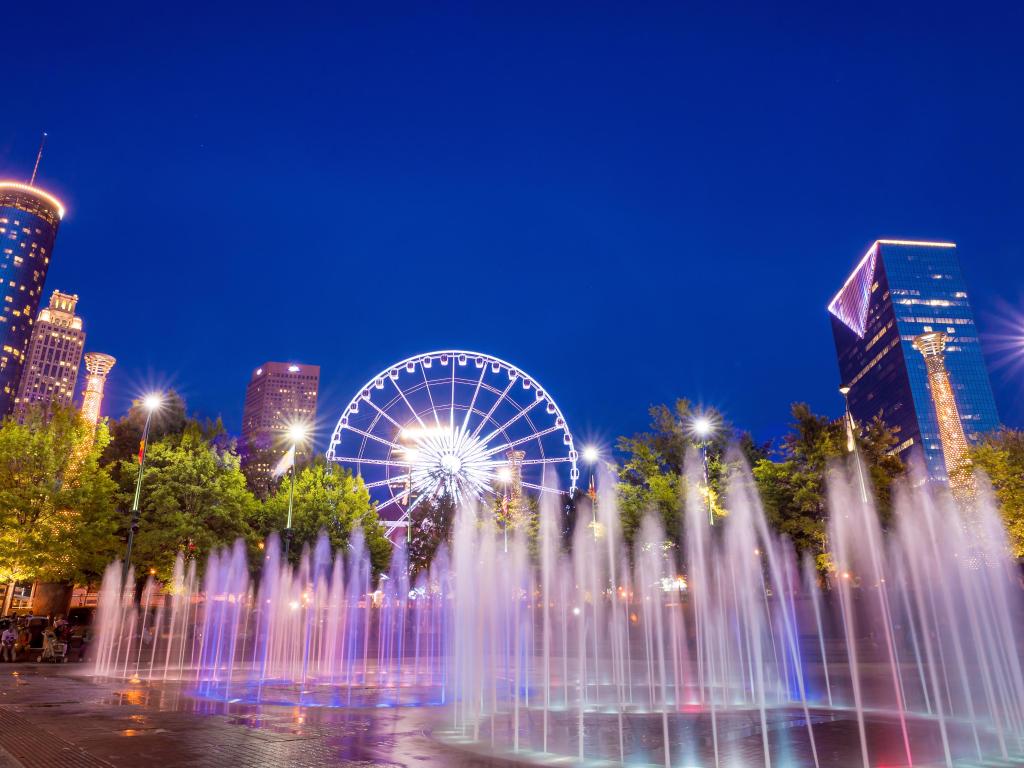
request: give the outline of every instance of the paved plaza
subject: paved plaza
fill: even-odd
[[[120,681],[98,681],[82,676],[82,668],[18,664],[0,666],[0,766],[98,768],[102,766],[172,768],[179,766],[255,766],[282,765],[313,768],[320,766],[480,766],[488,764],[443,746],[429,736],[433,728],[441,726],[439,709],[365,709],[359,710],[279,707],[203,702],[190,697],[173,683],[156,686]]]
[[[135,768],[175,768],[179,766],[285,766],[300,768],[327,766],[449,766],[469,768],[510,763],[460,748],[447,730],[449,710],[441,707],[304,707],[213,701],[197,698],[178,683],[92,679],[77,665],[8,664],[0,666],[0,768]],[[823,713],[812,716],[818,747],[817,761],[821,768],[859,768],[861,764],[852,717]],[[728,764],[763,765],[755,714],[736,712],[720,721],[720,740],[730,743]],[[774,712],[769,728],[773,754],[785,756],[789,765],[815,765],[814,755],[801,737],[806,724],[797,712]],[[870,752],[888,766],[902,765],[895,722],[882,720],[869,725]],[[628,726],[626,739],[643,750],[642,763],[662,764],[659,723],[645,718]],[[542,763],[573,765],[572,751],[575,715],[552,716],[552,740],[562,757],[547,756]],[[606,715],[587,716],[587,752],[614,753],[616,726]],[[709,741],[700,729],[674,738],[673,755],[688,755],[695,764],[713,765]],[[969,759],[960,754],[955,762],[958,768],[1005,768],[1024,765],[1024,758],[1013,753],[1005,758]],[[944,764],[937,752],[918,748],[918,768]],[[933,741],[926,733],[917,733],[913,740],[920,746]],[[525,738],[521,755],[537,755]],[[479,736],[484,743],[496,735],[483,728]],[[785,750],[777,740],[783,732],[790,734]],[[641,755],[632,750],[632,762]]]

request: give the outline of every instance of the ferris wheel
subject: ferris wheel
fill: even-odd
[[[424,500],[447,494],[457,501],[522,494],[524,489],[540,493],[574,492],[579,475],[578,454],[563,414],[551,395],[532,377],[506,361],[477,352],[448,350],[416,355],[389,366],[367,382],[346,407],[335,428],[326,455],[328,460],[343,464],[362,477],[382,516],[392,528],[407,526],[410,512]]]

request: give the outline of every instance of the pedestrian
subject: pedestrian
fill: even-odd
[[[0,636],[0,661],[15,662],[15,644],[17,640],[17,633],[12,625],[8,625]]]

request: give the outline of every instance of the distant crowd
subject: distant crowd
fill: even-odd
[[[64,616],[12,615],[0,620],[0,663],[27,662],[51,662],[84,661],[91,636],[90,627],[84,624],[74,625]]]

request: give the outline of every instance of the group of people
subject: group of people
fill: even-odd
[[[0,621],[0,662],[31,661],[62,661],[67,659],[70,645],[74,644],[78,661],[84,660],[85,648],[88,637],[85,628],[74,628],[62,614],[52,618],[39,616],[12,616]]]

